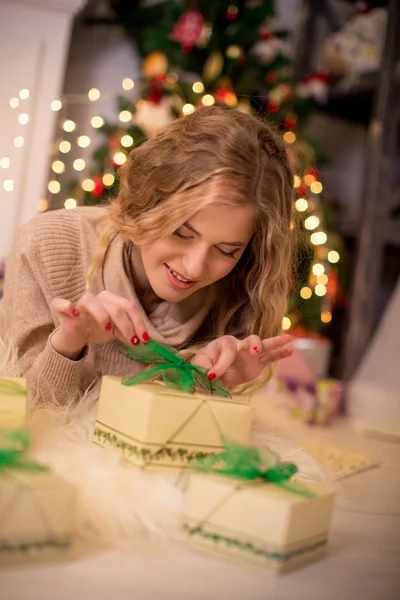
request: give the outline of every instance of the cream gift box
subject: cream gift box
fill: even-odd
[[[30,435],[26,430],[1,428],[0,433],[0,565],[11,564],[40,559],[51,559],[66,555],[74,532],[75,510],[77,498],[77,492],[74,486],[58,477],[47,468],[30,460],[26,455],[30,445]]]
[[[309,497],[287,490],[272,482],[258,481],[248,481],[227,476],[198,473],[191,473],[188,479],[184,502],[184,526],[188,533],[191,544],[208,552],[266,567],[279,572],[285,571],[310,561],[320,556],[326,544],[333,510],[334,492],[316,483],[298,484],[314,495]]]
[[[0,427],[15,428],[24,427],[26,423],[27,403],[27,394],[25,380],[24,378],[0,377]]]
[[[171,388],[158,382],[144,383],[131,387],[123,385],[121,378],[110,376],[105,376],[102,383],[94,439],[95,443],[118,450],[127,461],[144,468],[165,467],[179,468],[187,465],[190,459],[221,451],[224,437],[246,444],[249,438],[252,419],[252,407],[240,397],[226,399],[215,395],[196,393],[191,394]]]
[[[34,560],[50,560],[66,556],[69,550],[74,531],[74,521],[77,493],[74,487],[49,471],[31,471],[11,468],[0,472],[0,565],[17,563]]]

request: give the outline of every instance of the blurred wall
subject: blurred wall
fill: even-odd
[[[45,186],[49,147],[53,136],[54,116],[49,107],[52,100],[59,95],[64,73],[72,16],[83,4],[85,0],[1,0],[0,33],[1,76],[0,101],[0,260],[7,256],[16,228],[36,214],[36,208]],[[11,109],[9,102],[12,97],[17,97],[20,105]],[[20,90],[28,90],[29,97],[22,99],[18,97]],[[13,144],[17,137],[18,148]]]

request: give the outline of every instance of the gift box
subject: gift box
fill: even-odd
[[[184,468],[191,459],[221,451],[224,437],[246,444],[249,438],[252,419],[252,407],[241,397],[225,398],[204,393],[189,393],[172,388],[159,382],[141,383],[132,387],[124,385],[120,377],[105,376],[102,381],[94,439],[97,444],[117,450],[128,462],[144,468],[167,467]]]
[[[342,406],[343,389],[343,385],[341,381],[332,379],[321,379],[311,383],[305,383],[294,379],[288,378],[282,381],[282,388],[289,394],[288,399],[288,406],[293,417],[300,419],[309,424],[326,425],[330,425],[340,414]]]
[[[226,474],[217,473],[191,472],[187,482],[184,503],[184,524],[190,544],[214,554],[268,568],[278,572],[285,571],[315,559],[322,554],[327,542],[334,501],[334,492],[317,483],[289,482],[280,480],[279,471],[287,469],[288,465],[284,463],[270,469],[274,480],[265,479],[268,470],[261,471],[258,478],[250,468],[246,477],[234,475],[236,467]],[[239,474],[245,463],[238,461]]]
[[[4,440],[10,430],[2,430],[0,444],[0,566],[32,561],[57,559],[68,556],[74,532],[75,510],[78,491],[69,483],[63,480],[46,468],[23,458],[26,448],[22,450],[18,449],[20,439],[25,445],[26,435],[20,432],[11,436],[12,443],[10,448],[4,445]]]
[[[0,379],[0,427],[15,428],[24,427],[26,423],[27,405],[27,393],[25,379],[21,378],[5,377]]]

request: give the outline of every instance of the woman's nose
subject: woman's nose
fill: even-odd
[[[208,252],[207,248],[196,245],[187,251],[182,259],[182,263],[185,270],[185,274],[189,279],[194,281],[202,279],[205,269],[207,258]]]

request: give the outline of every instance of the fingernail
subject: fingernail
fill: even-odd
[[[72,315],[75,317],[79,317],[80,315],[80,313],[78,309],[74,308],[72,311]]]
[[[137,336],[133,336],[131,339],[131,344],[135,346],[139,344],[139,340]]]
[[[253,350],[257,353],[261,352],[259,351],[261,350],[257,347],[254,347]]]
[[[149,334],[146,332],[145,332],[142,334],[142,338],[144,342],[149,342],[150,340]]]
[[[110,331],[112,327],[112,326],[111,322],[107,322],[109,323],[106,323],[105,328],[106,331]]]
[[[207,378],[209,381],[213,381],[217,377],[215,373],[214,372],[210,372],[209,374],[208,372]]]

